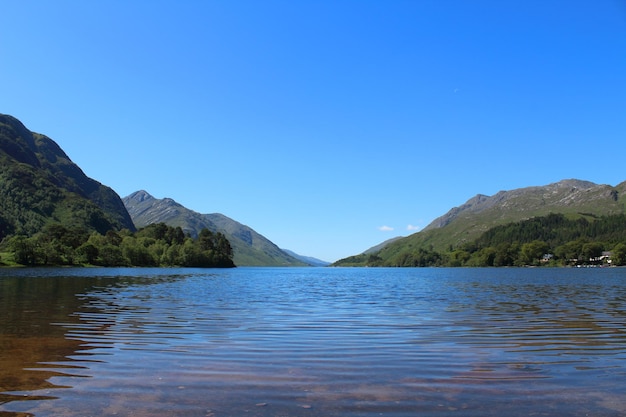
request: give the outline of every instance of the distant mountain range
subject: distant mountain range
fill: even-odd
[[[424,243],[431,245],[437,249],[443,249],[450,245],[457,245],[477,237],[481,233],[495,226],[523,220],[553,213],[562,213],[574,218],[585,216],[599,216],[624,213],[626,200],[626,181],[614,187],[609,185],[599,185],[592,182],[574,179],[567,179],[543,186],[534,186],[499,192],[492,196],[478,194],[459,207],[452,208],[447,213],[431,222],[427,227],[412,236],[425,238]]]
[[[63,151],[51,138],[29,131],[17,118],[0,113],[0,242],[5,236],[17,234],[31,236],[38,232],[47,225],[54,223],[60,223],[72,228],[81,228],[102,233],[112,229],[117,230],[124,229],[135,230],[134,225],[119,196],[110,188],[86,176],[83,172]]]
[[[290,251],[282,250],[268,239],[250,228],[222,214],[217,213],[207,214],[201,214],[185,207],[170,198],[157,199],[144,190],[132,193],[122,199],[135,225],[139,228],[156,223],[164,223],[170,226],[181,227],[183,231],[195,237],[203,227],[211,231],[223,233],[230,242],[234,252],[234,263],[239,266],[318,266],[327,264],[322,261],[298,255]]]
[[[478,194],[460,206],[452,208],[445,214],[437,218],[421,231],[400,239],[395,238],[369,249],[361,255],[356,255],[336,262],[335,265],[361,265],[367,263],[368,256],[375,255],[382,264],[422,249],[444,252],[472,241],[488,230],[498,226],[559,212],[571,219],[584,218],[592,220],[599,217],[626,213],[626,181],[616,186],[600,185],[591,182],[574,179],[568,179],[543,186],[534,186],[499,192],[492,196]]]
[[[17,235],[32,236],[43,230],[46,226],[59,224],[71,229],[84,229],[89,232],[94,231],[104,234],[110,230],[131,230],[151,224],[162,222],[172,226],[178,226],[195,238],[202,228],[222,232],[230,242],[234,252],[234,262],[241,266],[295,266],[324,265],[324,262],[282,250],[273,243],[247,226],[241,224],[221,214],[201,214],[188,209],[170,199],[156,199],[144,191],[137,191],[123,200],[112,189],[86,176],[83,172],[51,138],[29,131],[17,118],[0,113],[0,243],[6,236]]]
[[[286,249],[282,249],[282,251],[283,251],[295,258],[311,266],[321,267],[330,265],[332,263],[325,261],[321,260],[313,257],[300,255],[290,250]]]
[[[282,266],[327,265],[324,261],[300,255],[279,247],[249,227],[218,213],[202,214],[186,208],[170,198],[156,199],[145,191],[138,191],[122,199],[110,188],[86,176],[51,138],[29,131],[18,119],[0,113],[0,242],[11,235],[34,236],[49,226],[62,225],[71,229],[104,234],[110,230],[130,230],[161,222],[174,227],[179,226],[191,236],[197,236],[202,227],[225,235],[233,248],[235,264],[242,266]],[[438,218],[421,231],[407,237],[390,239],[358,255],[338,261],[334,265],[368,265],[369,260],[378,265],[397,265],[397,259],[416,261],[416,252],[422,258],[440,253],[471,252],[467,246],[496,228],[556,214],[562,217],[546,220],[576,228],[566,221],[574,220],[589,224],[600,219],[605,231],[597,235],[619,241],[622,232],[626,235],[626,227],[622,227],[622,217],[626,212],[626,181],[615,186],[595,184],[587,181],[568,179],[556,183],[497,192],[494,196],[477,195]],[[607,225],[616,233],[606,233]],[[530,225],[520,225],[519,230]]]

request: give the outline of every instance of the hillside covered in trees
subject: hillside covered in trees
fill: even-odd
[[[127,229],[133,231],[135,227],[119,196],[110,188],[86,176],[69,158],[53,140],[43,135],[29,131],[20,121],[9,115],[0,114],[0,241],[10,235],[33,236],[48,225],[59,224],[98,232],[103,234],[110,230]]]
[[[334,266],[397,266],[401,267],[432,266],[532,266],[549,265],[553,266],[584,265],[600,265],[610,260],[612,265],[626,265],[626,215],[588,216],[572,219],[562,214],[552,214],[546,216],[536,217],[518,222],[513,222],[491,228],[474,240],[455,247],[451,245],[445,250],[437,250],[431,247],[425,248],[421,247],[411,252],[404,252],[386,259],[378,253],[365,253],[338,261]]]
[[[234,267],[232,248],[223,234],[203,229],[196,239],[184,234],[180,227],[173,228],[161,223],[148,226],[134,233],[126,229],[119,231],[109,230],[104,234],[89,232],[83,228],[68,228],[59,224],[47,225],[38,233],[31,237],[15,235],[5,240],[0,247],[0,264],[17,264],[31,266],[72,265],[166,267],[170,266],[193,267]]]

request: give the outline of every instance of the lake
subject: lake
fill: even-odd
[[[0,416],[191,416],[624,416],[626,412],[626,268],[567,269],[553,268],[462,269],[306,268],[172,269],[58,269],[0,269]]]

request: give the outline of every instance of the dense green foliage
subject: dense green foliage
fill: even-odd
[[[377,254],[363,254],[347,258],[337,262],[336,266],[394,266],[409,267],[432,266],[503,266],[550,265],[554,266],[577,265],[595,265],[605,263],[608,259],[602,252],[611,251],[611,265],[626,265],[626,215],[590,216],[571,219],[562,214],[549,214],[549,215],[493,227],[471,242],[462,244],[457,247],[450,246],[446,251],[437,251],[430,248],[419,247],[409,252],[405,251],[386,259]]]
[[[48,224],[42,230],[31,237],[20,235],[14,235],[4,241],[0,249],[11,257],[14,263],[30,266],[63,265],[132,266],[152,267],[163,266],[203,267],[234,267],[232,248],[223,234],[203,229],[195,239],[185,235],[181,228],[170,227],[162,223],[148,226],[136,232],[132,232],[126,229],[119,231],[110,230],[103,234],[96,232],[90,232],[83,228],[68,228],[60,224]]]
[[[546,216],[533,218],[520,222],[516,222],[494,227],[475,240],[473,244],[481,248],[512,242],[528,243],[534,240],[543,240],[553,248],[567,242],[583,238],[606,242],[612,245],[626,238],[626,216],[622,215],[580,217],[576,219],[571,219],[561,214],[552,213]]]

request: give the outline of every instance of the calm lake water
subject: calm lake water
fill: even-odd
[[[626,408],[626,269],[429,269],[323,268],[239,268],[231,270],[169,269],[0,269],[0,416],[216,416],[625,416]]]

